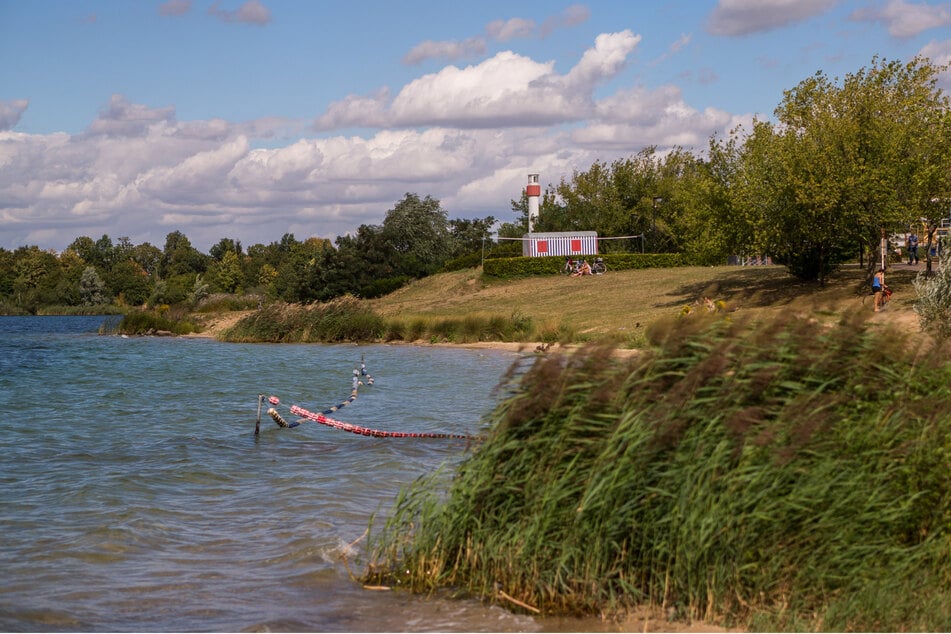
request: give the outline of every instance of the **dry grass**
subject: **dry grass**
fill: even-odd
[[[686,267],[648,270],[612,271],[604,275],[582,278],[555,276],[505,280],[483,278],[480,268],[432,276],[415,282],[385,297],[370,301],[373,310],[385,317],[432,319],[470,315],[522,315],[530,318],[539,330],[564,327],[583,338],[611,338],[626,346],[639,347],[643,344],[645,327],[660,318],[676,314],[704,298],[725,302],[727,309],[766,316],[777,311],[791,311],[804,317],[833,321],[846,314],[856,312],[872,313],[871,298],[862,291],[866,288],[864,271],[855,265],[845,267],[828,281],[825,287],[797,281],[781,267]],[[875,317],[910,330],[919,331],[917,318],[912,309],[915,293],[912,282],[918,271],[898,265],[889,273],[888,283],[895,293],[888,310]]]

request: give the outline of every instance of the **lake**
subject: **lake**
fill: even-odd
[[[554,626],[483,603],[366,590],[348,574],[345,558],[359,575],[363,535],[373,513],[387,513],[400,487],[463,456],[468,441],[432,438],[373,438],[307,422],[284,430],[262,413],[260,436],[254,434],[259,393],[319,412],[349,397],[353,370],[364,360],[375,384],[360,386],[358,398],[332,415],[335,419],[375,429],[404,432],[478,434],[500,395],[497,387],[512,363],[529,361],[515,352],[427,346],[226,344],[203,338],[123,337],[96,334],[105,317],[0,317],[0,401],[4,412],[0,442],[0,502],[3,542],[0,551],[0,631],[541,631]]]

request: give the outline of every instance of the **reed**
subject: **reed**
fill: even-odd
[[[184,311],[168,310],[159,311],[145,310],[137,310],[124,314],[116,329],[118,334],[137,335],[153,334],[163,332],[178,335],[190,334],[197,331],[197,327],[188,317]]]
[[[296,304],[272,303],[243,318],[220,336],[223,341],[239,342],[304,343],[316,342],[327,343],[373,341],[383,336],[386,328],[383,320],[358,299],[348,296],[325,303],[304,306]]]
[[[593,346],[569,356],[546,356],[521,378],[520,389],[492,414],[487,440],[463,461],[455,474],[419,481],[400,495],[388,520],[370,536],[366,580],[426,591],[441,587],[495,601],[504,594],[549,614],[619,614],[636,605],[653,604],[676,616],[762,630],[950,630],[951,621],[951,369],[944,349],[918,350],[897,333],[870,332],[863,321],[853,320],[829,327],[787,317],[760,324],[715,315],[696,315],[656,323],[647,333],[653,348],[635,358],[619,361],[606,346]]]

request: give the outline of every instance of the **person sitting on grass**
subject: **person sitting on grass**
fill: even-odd
[[[581,264],[576,272],[571,275],[574,277],[578,277],[586,275],[592,275],[591,265],[584,259],[582,259]]]

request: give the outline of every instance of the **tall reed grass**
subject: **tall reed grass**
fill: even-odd
[[[308,343],[360,342],[376,340],[382,336],[385,326],[383,319],[354,297],[348,296],[328,302],[306,306],[295,304],[273,303],[265,306],[239,321],[220,336],[221,340],[235,342]]]
[[[374,312],[368,305],[353,297],[345,297],[328,302],[306,306],[295,304],[274,303],[264,306],[245,317],[220,335],[221,340],[235,342],[274,342],[289,343],[322,342],[425,341],[433,343],[470,343],[484,341],[529,341],[536,335],[531,319],[516,312],[509,316],[469,314],[456,318],[427,319],[418,317],[405,320],[398,318],[385,319]]]
[[[424,591],[445,587],[518,609],[509,597],[550,614],[619,614],[636,605],[651,604],[679,617],[763,630],[951,630],[951,374],[946,350],[920,350],[895,333],[882,334],[855,320],[830,328],[790,317],[759,325],[713,315],[697,315],[656,324],[649,332],[653,349],[623,362],[602,346],[539,360],[522,379],[518,394],[504,401],[492,415],[488,439],[464,460],[450,481],[438,475],[420,481],[400,493],[389,518],[371,534],[365,581]]]

